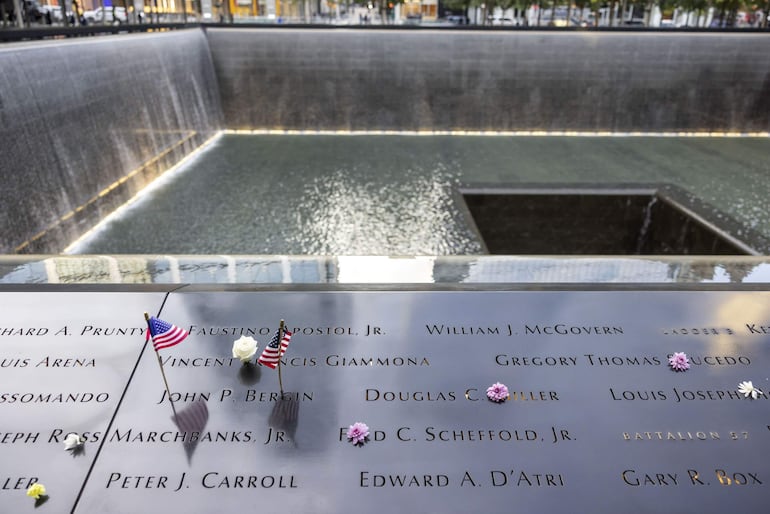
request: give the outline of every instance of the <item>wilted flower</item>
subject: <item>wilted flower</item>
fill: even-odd
[[[67,435],[64,440],[65,450],[72,450],[77,448],[84,443],[85,443],[86,439],[78,434],[73,432],[68,434]]]
[[[684,352],[676,352],[668,359],[670,367],[675,371],[685,371],[690,368],[690,364],[688,358]]]
[[[243,363],[248,361],[257,353],[257,341],[253,338],[249,336],[243,336],[233,342],[232,353],[234,358],[239,358]]]
[[[495,402],[502,402],[506,400],[509,396],[509,391],[506,385],[498,382],[489,387],[486,392],[489,399]]]
[[[369,435],[369,427],[365,424],[361,422],[356,422],[350,426],[347,432],[347,437],[350,442],[355,445],[362,445],[367,439]]]
[[[739,384],[738,392],[742,393],[746,397],[751,396],[752,399],[757,399],[758,396],[763,394],[762,391],[755,387],[753,385],[751,381],[744,381]]]
[[[44,485],[36,482],[29,487],[26,492],[27,495],[37,500],[42,496],[46,495],[46,490]]]

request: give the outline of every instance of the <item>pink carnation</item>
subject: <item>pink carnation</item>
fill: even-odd
[[[487,388],[487,395],[490,400],[497,402],[502,402],[506,400],[509,396],[509,392],[507,386],[503,384],[498,382]]]
[[[675,352],[669,359],[669,364],[672,369],[676,371],[685,371],[690,368],[690,364],[688,358],[684,352]]]
[[[360,422],[356,422],[350,426],[347,432],[347,437],[352,444],[357,445],[361,445],[365,442],[369,435],[369,427],[365,424]]]

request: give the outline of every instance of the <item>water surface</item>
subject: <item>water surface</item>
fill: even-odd
[[[225,134],[191,161],[76,248],[74,253],[113,254],[279,254],[302,255],[467,255],[483,253],[483,245],[465,217],[454,190],[461,184],[509,185],[539,183],[568,184],[645,184],[667,182],[685,189],[762,234],[770,237],[770,139],[762,138],[566,137],[401,136],[247,135]]]

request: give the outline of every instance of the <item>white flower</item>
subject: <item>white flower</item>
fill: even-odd
[[[746,397],[750,396],[754,399],[757,399],[758,396],[763,394],[762,391],[755,387],[753,385],[751,381],[745,381],[740,383],[738,388],[738,392],[742,393]]]
[[[243,362],[249,361],[256,353],[258,344],[256,340],[249,336],[242,336],[233,343],[232,353],[234,358],[238,358]]]
[[[75,449],[84,443],[86,439],[76,433],[68,433],[64,440],[65,450],[71,450]]]

